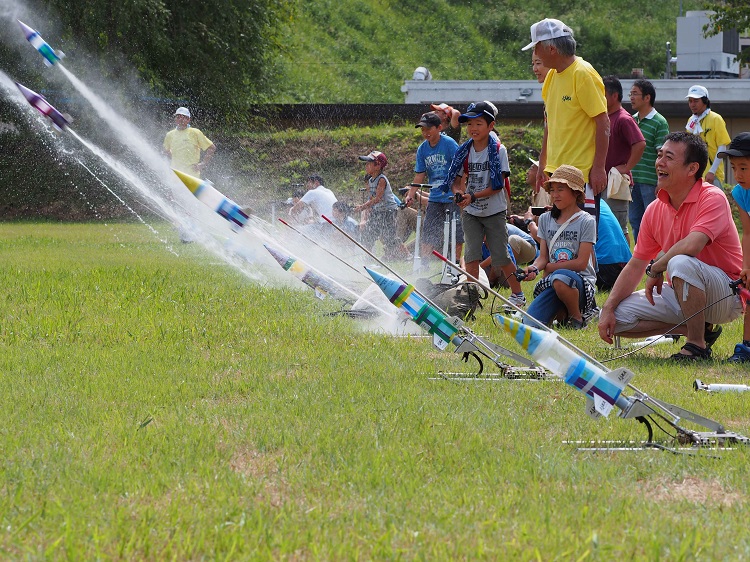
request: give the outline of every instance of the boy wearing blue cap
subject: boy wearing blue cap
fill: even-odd
[[[466,123],[469,140],[460,146],[455,154],[442,189],[453,192],[457,205],[463,210],[461,219],[464,233],[466,271],[478,279],[483,240],[489,250],[494,271],[507,281],[512,291],[509,301],[517,307],[525,306],[526,300],[520,285],[514,274],[516,269],[508,251],[507,213],[510,199],[510,187],[507,180],[510,175],[507,151],[493,130],[498,109],[488,101],[469,104],[466,112],[459,117],[459,122]]]

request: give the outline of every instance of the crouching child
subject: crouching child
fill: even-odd
[[[596,273],[593,264],[593,248],[596,241],[596,226],[594,217],[578,208],[584,203],[585,181],[582,172],[573,166],[563,165],[558,168],[544,185],[553,203],[553,209],[540,215],[538,227],[539,256],[525,270],[527,280],[532,280],[543,270],[546,275],[535,285],[534,298],[528,309],[528,314],[545,325],[550,325],[555,320],[574,329],[580,329],[586,326],[585,318],[591,315],[595,306],[595,293]]]

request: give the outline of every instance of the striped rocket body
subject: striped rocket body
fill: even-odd
[[[522,323],[506,316],[499,314],[494,316],[506,332],[510,334],[534,360],[565,381],[569,385],[585,395],[592,401],[596,413],[607,416],[617,402],[625,384],[612,379],[601,369],[576,353],[559,340],[554,332],[547,332]]]
[[[62,130],[70,124],[65,117],[56,109],[41,95],[16,82],[16,86],[23,95],[29,104],[51,120],[57,129]]]
[[[334,283],[323,274],[318,272],[313,268],[301,260],[295,258],[265,243],[264,246],[267,250],[283,269],[289,272],[314,290],[317,297],[322,299],[328,296],[341,300],[352,300],[351,295],[346,294],[343,290],[338,288]]]
[[[448,343],[452,342],[456,345],[460,345],[460,338],[456,337],[457,330],[448,320],[447,316],[441,311],[431,305],[420,295],[416,291],[412,285],[402,283],[384,276],[368,268],[365,268],[368,273],[375,283],[387,297],[392,304],[408,313],[412,320],[429,333],[433,335],[434,344],[441,349],[445,349]]]
[[[47,66],[51,66],[62,59],[61,58],[65,56],[64,53],[54,51],[46,41],[41,36],[37,31],[19,20],[17,20],[26,38],[31,44],[44,58],[44,62]]]
[[[247,224],[249,217],[240,207],[237,203],[226,197],[222,193],[215,189],[210,181],[201,179],[173,169],[175,173],[196,198],[235,226],[241,228]]]

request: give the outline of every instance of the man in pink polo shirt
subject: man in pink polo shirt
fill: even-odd
[[[683,132],[669,134],[659,151],[656,166],[659,190],[656,201],[646,209],[632,258],[622,271],[601,311],[599,323],[600,337],[611,344],[614,336],[641,337],[669,333],[685,335],[687,342],[678,353],[671,356],[675,360],[710,359],[712,346],[721,332],[721,324],[729,322],[742,315],[742,306],[738,297],[733,295],[729,283],[738,278],[742,267],[742,253],[738,234],[724,191],[701,179],[709,158],[706,144],[698,136]],[[634,292],[644,273],[648,276],[644,290]]]

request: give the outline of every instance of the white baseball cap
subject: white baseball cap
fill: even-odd
[[[700,85],[694,85],[689,88],[688,95],[684,98],[698,98],[709,97],[708,90],[704,87]]]
[[[176,111],[174,115],[181,115],[190,118],[191,116],[190,111],[185,107],[179,107]]]
[[[531,35],[531,42],[521,49],[524,51],[531,49],[539,42],[566,36],[573,36],[573,31],[560,20],[547,18],[536,23],[530,27]]]

